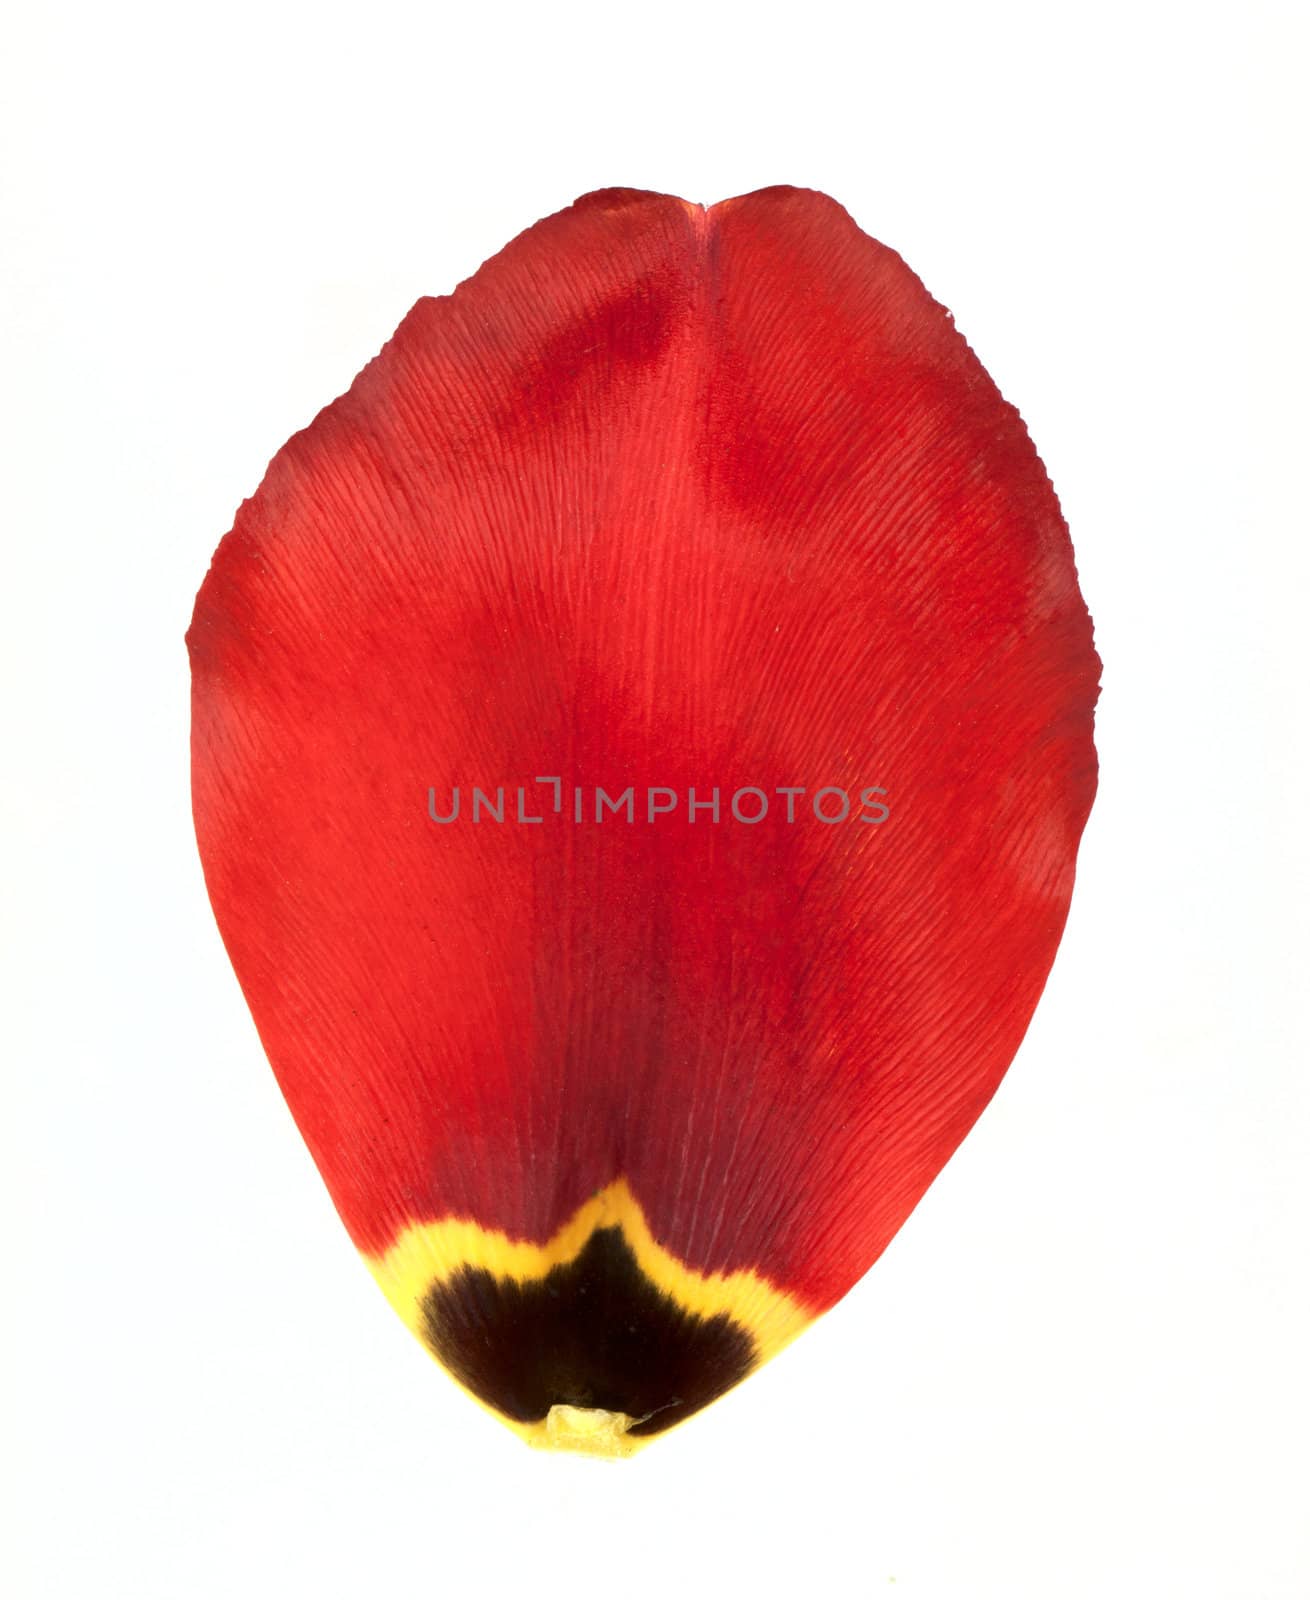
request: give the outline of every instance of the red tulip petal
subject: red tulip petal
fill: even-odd
[[[349,1232],[410,1324],[467,1387],[532,1438],[623,1448],[710,1400],[847,1291],[883,1250],[996,1089],[1035,1008],[1064,924],[1096,774],[1091,725],[1099,668],[1057,500],[1019,418],[912,272],[823,195],[780,187],[703,210],[667,196],[606,190],[529,229],[448,298],[422,300],[350,390],[284,447],[217,552],[192,622],[194,811],[206,878],[220,927],[280,1084]],[[596,788],[633,803],[596,821]],[[504,811],[471,818],[474,785]]]

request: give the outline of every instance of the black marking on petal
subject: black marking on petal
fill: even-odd
[[[636,1419],[628,1431],[635,1437],[663,1432],[721,1395],[748,1374],[757,1361],[753,1337],[724,1312],[708,1318],[687,1310],[647,1278],[618,1226],[596,1229],[576,1257],[551,1269],[544,1277],[523,1282],[498,1277],[484,1269],[466,1266],[430,1289],[423,1302],[423,1335],[431,1350],[465,1386],[485,1402],[520,1424],[541,1421],[556,1404],[620,1412]]]

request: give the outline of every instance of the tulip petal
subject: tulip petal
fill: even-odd
[[[1062,934],[1097,771],[1091,733],[1099,667],[1060,508],[1022,423],[913,272],[820,193],[779,187],[705,208],[627,189],[592,194],[519,237],[448,298],[421,300],[350,390],[282,449],[217,551],[192,621],[194,812],[215,915],[277,1078],[350,1235],[406,1322],[468,1390],[532,1441],[622,1454],[719,1395],[839,1299],[876,1260],[991,1097],[1026,1031]]]

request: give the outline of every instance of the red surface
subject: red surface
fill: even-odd
[[[626,1174],[662,1244],[698,1269],[757,1268],[816,1307],[829,1305],[872,1264],[988,1100],[1022,1037],[1059,942],[1096,775],[1091,722],[1099,669],[1063,520],[1021,421],[908,268],[818,193],[774,188],[703,211],[671,197],[607,190],[530,229],[448,298],[422,300],[351,390],[283,448],[217,553],[192,623],[194,803],[201,852],[218,923],[281,1085],[352,1237],[377,1251],[408,1221],[456,1215],[543,1240],[594,1190]],[[530,788],[542,824],[432,824],[427,791],[514,789],[548,773],[590,787],[721,788],[724,816],[575,824]],[[803,806],[750,827],[726,818],[729,794],[745,785],[887,789],[888,821],[824,826]]]

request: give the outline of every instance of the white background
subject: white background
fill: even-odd
[[[3,525],[6,792],[3,1380],[7,1403],[0,1586],[16,1597],[499,1595],[1303,1596],[1309,1593],[1306,991],[1306,451],[1305,28],[1294,5],[539,5],[11,5],[4,29]],[[879,1265],[829,1318],[724,1402],[626,1465],[533,1454],[466,1400],[403,1330],[354,1256],[274,1086],[209,913],[188,819],[186,624],[212,549],[280,443],[347,385],[419,294],[446,292],[523,227],[598,185],[650,186],[707,202],[780,181],[826,189],[924,276],[1028,422],[1066,507],[1106,672],[1097,736],[1104,768],[1068,932],[1039,1015],[997,1100]]]

